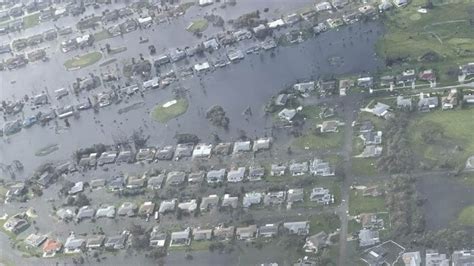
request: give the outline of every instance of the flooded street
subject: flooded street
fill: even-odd
[[[263,108],[271,96],[298,80],[305,79],[315,79],[333,74],[357,74],[376,70],[380,63],[374,55],[374,45],[382,30],[381,26],[376,22],[352,24],[337,31],[330,31],[297,46],[276,48],[273,57],[269,51],[259,54],[247,55],[245,59],[224,69],[219,69],[202,77],[192,77],[177,84],[188,90],[189,105],[188,112],[164,125],[154,122],[147,113],[157,104],[163,103],[173,98],[172,87],[147,92],[145,98],[134,96],[127,104],[121,103],[121,107],[144,100],[144,105],[140,108],[117,116],[117,107],[113,105],[102,109],[97,114],[90,110],[81,112],[78,120],[71,118],[71,127],[64,130],[64,121],[58,121],[58,127],[54,126],[54,121],[45,127],[36,126],[22,131],[4,140],[0,148],[0,158],[8,163],[19,158],[25,166],[25,178],[36,167],[46,161],[68,161],[74,150],[97,143],[112,144],[114,139],[130,136],[134,130],[142,128],[145,134],[150,136],[149,145],[174,144],[173,136],[178,132],[192,132],[205,141],[210,139],[212,132],[217,132],[223,140],[232,140],[238,136],[240,130],[244,130],[250,138],[269,134],[271,123],[270,118],[264,116]],[[45,72],[36,71],[45,66],[38,64],[17,71],[9,72],[8,78],[22,80],[15,84],[13,90],[17,88],[26,88],[35,84],[35,80],[54,81],[48,83],[51,88],[57,83],[56,87],[72,83],[77,76],[86,75],[91,68],[73,72],[61,71],[65,75],[57,75],[54,68]],[[215,104],[222,106],[230,119],[230,129],[225,131],[210,127],[205,117],[206,109]],[[38,158],[34,155],[39,149],[52,144],[59,144],[59,150],[47,156]],[[344,64],[337,66],[329,64],[328,59],[336,56],[343,59]],[[242,113],[249,106],[254,114],[247,121]],[[21,72],[32,71],[30,77],[21,79]],[[53,67],[63,68],[60,64],[48,63]],[[132,57],[124,53],[120,56]]]

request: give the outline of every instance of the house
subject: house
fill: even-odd
[[[329,189],[324,188],[320,187],[316,187],[312,189],[310,196],[310,201],[316,202],[322,204],[327,205],[334,202],[334,196],[331,194],[330,193]]]
[[[365,158],[371,158],[380,156],[382,154],[383,148],[382,146],[374,145],[366,145],[364,149],[362,153],[363,154],[358,155],[358,157]]]
[[[117,157],[117,152],[115,151],[110,151],[106,152],[103,152],[99,158],[98,161],[98,165],[101,166],[106,164],[110,164],[114,163]]]
[[[253,144],[253,151],[256,152],[262,150],[268,150],[270,147],[272,140],[272,138],[268,137],[270,138],[260,138],[254,141]]]
[[[227,174],[227,181],[231,183],[242,182],[245,176],[246,167],[239,167],[237,168],[231,169]]]
[[[282,27],[284,27],[286,25],[284,21],[282,20],[284,19],[276,19],[278,20],[271,21],[267,23],[267,27],[270,29],[276,29]]]
[[[202,62],[204,63],[199,63],[194,65],[194,70],[198,73],[204,72],[210,69],[210,64],[207,62]]]
[[[389,113],[390,106],[386,104],[378,102],[377,102],[373,109],[370,110],[370,112],[379,117],[381,117],[386,118]]]
[[[393,3],[398,7],[402,7],[407,5],[408,4],[408,0],[393,0]]]
[[[240,240],[251,240],[255,238],[257,234],[257,226],[255,225],[250,225],[246,227],[238,227],[236,230],[236,237]]]
[[[194,212],[197,208],[198,207],[197,202],[195,199],[192,199],[186,202],[183,202],[179,203],[177,207],[182,211],[185,213],[190,213],[190,214]]]
[[[208,172],[207,171],[206,179],[207,183],[218,183],[223,182],[226,174],[226,170],[224,169],[220,169],[218,170],[212,170]]]
[[[239,200],[237,196],[230,196],[229,194],[225,194],[222,199],[221,207],[224,208],[230,207],[230,208],[234,209],[238,207]]]
[[[232,145],[232,143],[220,143],[216,145],[213,150],[213,153],[217,155],[228,155],[230,152]]]
[[[178,144],[175,150],[175,156],[176,160],[178,160],[185,157],[191,157],[193,152],[194,144],[192,143],[185,143],[183,144]]]
[[[166,200],[162,201],[159,208],[159,212],[160,214],[164,214],[168,212],[174,212],[176,207],[177,199],[172,199],[170,200]]]
[[[441,98],[441,104],[442,110],[446,110],[453,109],[458,103],[458,96],[457,89],[451,89],[448,95]]]
[[[106,217],[107,218],[114,218],[116,213],[116,211],[115,206],[111,205],[107,205],[109,206],[104,206],[99,208],[96,212],[96,218]]]
[[[325,247],[328,246],[328,242],[330,242],[328,238],[328,234],[323,231],[320,232],[314,235],[307,237],[304,245],[303,248],[307,253],[317,253],[320,249]]]
[[[133,162],[134,158],[134,154],[129,150],[124,150],[120,151],[117,157],[116,162],[117,163],[123,162],[128,163],[129,163]]]
[[[123,189],[125,185],[125,179],[122,175],[118,175],[111,178],[112,179],[108,181],[108,189],[112,191],[119,191]]]
[[[140,177],[136,176],[129,176],[127,180],[126,188],[129,189],[137,189],[144,188],[146,183],[146,177],[144,176]]]
[[[321,96],[323,97],[334,94],[337,84],[336,80],[322,80],[318,82],[318,86],[320,91]]]
[[[98,249],[102,247],[104,243],[105,239],[105,236],[101,235],[98,235],[88,239],[86,243],[85,247],[90,250],[94,249]]]
[[[474,95],[463,95],[463,101],[468,104],[474,104]]]
[[[210,240],[212,239],[213,231],[212,229],[201,229],[197,228],[199,229],[193,229],[193,233],[192,231],[193,236],[193,240],[197,241],[206,240]]]
[[[281,205],[286,199],[286,191],[274,191],[276,192],[271,191],[273,192],[268,192],[264,197],[264,205],[268,206],[269,205]]]
[[[436,81],[436,76],[433,70],[431,69],[427,69],[429,70],[425,70],[419,73],[418,77],[420,80],[432,82],[432,81]]]
[[[390,240],[383,243],[365,250],[360,259],[369,265],[399,265],[395,263],[397,263],[405,250],[402,246],[393,241]]]
[[[230,240],[234,238],[235,232],[235,227],[233,226],[225,227],[221,225],[216,227],[215,227],[213,231],[214,237],[217,240]]]
[[[63,246],[61,242],[48,238],[43,245],[42,249],[43,251],[43,257],[47,258],[49,257],[53,257],[57,254],[56,253],[61,251]]]
[[[193,151],[192,157],[195,158],[209,158],[211,155],[212,148],[212,144],[209,144],[201,143],[196,145]]]
[[[165,247],[167,239],[167,234],[159,231],[158,226],[154,226],[150,234],[150,244],[149,242],[150,247]]]
[[[294,13],[287,15],[284,20],[286,24],[291,25],[292,25],[300,21],[301,19],[300,15],[295,13]]]
[[[188,183],[191,184],[198,184],[198,185],[202,183],[204,179],[205,175],[205,172],[201,171],[197,171],[199,172],[193,172],[189,174],[188,175]]]
[[[282,120],[286,121],[291,122],[294,117],[295,117],[296,113],[297,113],[295,109],[289,109],[285,108],[278,113],[278,117]]]
[[[425,265],[428,266],[449,266],[450,264],[449,257],[448,259],[446,254],[438,253],[438,251],[432,250],[426,250],[425,261]]]
[[[261,201],[263,196],[262,193],[256,192],[249,192],[245,194],[243,198],[243,206],[244,208],[248,208],[254,205],[260,204]]]
[[[296,234],[301,236],[305,236],[309,234],[309,230],[310,226],[309,221],[303,221],[299,222],[287,222],[283,224],[283,227],[288,230],[288,233],[291,234]]]
[[[289,170],[292,176],[300,176],[306,174],[308,171],[308,162],[305,162],[297,163],[296,162],[291,164],[290,163]]]
[[[69,254],[73,254],[82,252],[82,251],[85,247],[86,242],[84,239],[76,238],[74,234],[70,234],[72,235],[68,237],[64,245],[64,253]]]
[[[90,206],[86,205],[86,206],[81,207],[78,212],[76,216],[77,221],[81,221],[85,219],[89,219],[93,218],[95,213],[95,209],[94,209]]]
[[[67,221],[72,220],[73,217],[74,219],[75,212],[73,209],[67,208],[61,208],[56,211],[56,215],[59,219],[63,221]]]
[[[154,190],[161,189],[163,182],[166,176],[165,174],[158,174],[158,175],[150,177],[147,182],[147,187]]]
[[[104,244],[104,246],[106,249],[110,249],[117,250],[124,249],[126,246],[126,244],[129,234],[127,231],[125,231],[121,233],[121,234],[109,237],[107,239]]]
[[[75,184],[68,192],[69,195],[73,195],[83,191],[84,189],[84,183],[81,181],[77,182]]]
[[[210,210],[211,209],[217,207],[219,202],[219,198],[218,196],[214,194],[215,195],[210,195],[207,197],[203,197],[201,201],[200,208],[201,212]]]
[[[366,132],[361,134],[359,137],[363,140],[365,146],[366,145],[378,145],[382,143],[382,131],[378,131],[376,132],[370,131],[372,132]]]
[[[364,77],[357,79],[357,86],[363,88],[369,88],[373,87],[374,82],[373,77]]]
[[[164,148],[158,149],[155,155],[155,159],[160,160],[170,160],[173,158],[174,152],[174,147],[172,146],[165,146]]]
[[[32,233],[24,240],[25,244],[26,244],[33,247],[38,247],[44,243],[47,239],[47,236],[45,235],[36,234]]]
[[[167,174],[167,179],[166,181],[167,185],[173,186],[177,186],[183,184],[185,181],[186,176],[185,172],[179,171],[172,171]]]
[[[407,110],[411,110],[412,108],[412,99],[410,98],[405,98],[402,96],[397,96],[397,107],[398,109]]]
[[[234,143],[233,154],[241,153],[242,152],[246,152],[251,150],[251,141],[239,141]]]
[[[304,189],[302,188],[298,189],[289,189],[287,192],[287,201],[288,203],[303,202],[304,200]]]
[[[310,164],[309,169],[310,167],[310,173],[315,176],[334,176],[335,174],[334,170],[332,169],[331,168],[329,162],[326,162],[318,158],[315,158]]]
[[[170,53],[170,58],[172,62],[177,62],[186,58],[186,52],[183,50],[176,48],[178,49],[176,49]]]
[[[421,266],[421,256],[419,251],[415,251],[417,252],[409,252],[403,253],[402,258],[402,260],[405,265],[406,266]]]
[[[265,170],[263,167],[259,166],[251,166],[250,168],[249,166],[248,180],[251,181],[259,181],[263,178],[265,174]]]
[[[468,76],[474,74],[474,63],[470,63],[460,66],[461,73],[466,76]]]
[[[452,264],[453,266],[457,266],[474,265],[474,249],[472,250],[462,250],[454,251],[452,255]]]
[[[366,229],[361,229],[359,232],[358,236],[359,240],[359,245],[360,247],[364,247],[374,245],[380,242],[379,234],[378,230]]]
[[[220,46],[216,39],[214,38],[212,38],[203,42],[203,45],[206,50],[218,50]]]
[[[430,111],[430,110],[435,108],[438,107],[439,103],[439,100],[437,96],[427,97],[422,93],[420,93],[420,98],[418,104],[418,110],[423,112],[426,111]]]
[[[144,202],[140,207],[138,211],[138,215],[143,216],[151,216],[154,212],[155,207],[155,203],[148,201],[149,202]]]
[[[289,96],[288,94],[280,94],[276,97],[275,101],[275,105],[278,106],[285,106],[288,100]]]
[[[315,83],[314,81],[310,81],[312,82],[298,83],[293,85],[293,88],[294,90],[304,94],[308,93],[312,91],[314,91],[315,87]]]
[[[360,213],[358,219],[359,220],[362,228],[371,229],[383,229],[384,227],[384,223],[383,219],[377,217],[377,214],[373,213]]]
[[[232,62],[235,62],[244,58],[244,53],[240,50],[234,50],[232,49],[228,51],[227,55],[228,59]]]
[[[145,148],[139,150],[136,156],[136,160],[139,161],[146,161],[150,162],[153,161],[156,151],[154,148]]]
[[[190,235],[191,231],[190,228],[187,228],[183,231],[173,232],[171,233],[171,237],[170,246],[186,246],[190,245],[191,241],[191,239]]]
[[[269,238],[274,237],[278,235],[278,225],[276,224],[265,224],[267,225],[260,226],[258,229],[258,237]]]
[[[271,170],[270,175],[273,176],[281,176],[285,175],[286,169],[287,167],[285,165],[279,164],[272,164],[271,166]]]
[[[121,216],[126,216],[130,217],[135,216],[138,209],[138,207],[135,203],[129,202],[124,202],[119,208],[117,212],[118,215]]]

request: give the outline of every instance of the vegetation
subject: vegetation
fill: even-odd
[[[176,103],[175,103],[169,106],[165,107],[163,105],[159,105],[155,107],[151,113],[151,116],[157,121],[161,123],[165,123],[172,119],[173,119],[183,114],[187,111],[188,107],[188,103],[186,99],[182,98],[178,99],[177,98]]]
[[[23,18],[23,23],[24,29],[30,28],[35,26],[38,25],[40,21],[39,20],[40,13],[36,13],[34,14],[28,15],[24,17]]]
[[[233,21],[228,21],[233,24],[235,28],[252,28],[257,26],[261,24],[266,24],[267,21],[263,19],[260,19],[260,13],[258,10],[256,11],[245,14],[242,15],[235,20]]]
[[[35,152],[35,156],[37,156],[39,157],[48,155],[59,149],[59,145],[57,144],[52,144],[42,148]]]
[[[456,169],[463,168],[468,157],[474,154],[474,131],[471,129],[474,128],[474,109],[458,109],[455,111],[436,111],[425,114],[421,114],[411,121],[408,131],[410,139],[410,144],[422,160],[422,164],[424,168],[431,168],[435,167],[451,169]]]
[[[192,33],[198,33],[202,32],[207,29],[208,25],[208,21],[204,19],[202,19],[194,21],[188,26],[187,31],[188,31]]]
[[[340,226],[340,222],[339,218],[336,214],[330,213],[324,213],[320,215],[318,215],[310,220],[310,234],[315,234],[320,232],[323,231],[328,234],[329,234],[337,230]]]
[[[352,171],[355,176],[367,177],[376,176],[378,172],[376,166],[376,162],[374,159],[366,158],[353,158],[352,161]]]
[[[193,134],[183,133],[179,133],[181,134],[177,134],[173,137],[176,139],[178,144],[191,143],[197,144],[199,141],[200,140],[199,137]]]
[[[474,226],[474,204],[463,209],[459,215],[458,220],[460,224],[470,226]]]
[[[361,213],[368,213],[381,212],[386,211],[385,203],[383,196],[375,197],[363,196],[361,191],[357,190],[352,190],[350,193],[349,207],[349,211],[351,215],[357,215]]]
[[[213,106],[208,110],[206,114],[206,118],[208,119],[211,124],[217,127],[222,127],[227,129],[229,125],[229,118],[227,117],[225,112],[222,106],[216,105],[214,106]]]
[[[64,66],[69,70],[80,68],[83,68],[93,64],[99,61],[102,57],[102,53],[98,52],[93,52],[79,56],[77,56],[68,60],[64,63]]]
[[[103,40],[108,39],[113,37],[108,31],[104,29],[104,30],[96,32],[93,35],[95,43]]]
[[[336,148],[340,146],[343,142],[343,132],[323,134],[309,132],[306,134],[296,138],[293,142],[293,146],[299,149],[304,149],[308,148],[309,150],[330,149]]]

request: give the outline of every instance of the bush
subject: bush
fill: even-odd
[[[226,115],[225,111],[224,110],[221,106],[215,105],[208,110],[206,114],[206,118],[208,119],[211,124],[217,127],[222,127],[227,129],[229,124],[229,119]]]

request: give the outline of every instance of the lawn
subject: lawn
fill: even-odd
[[[474,37],[474,32],[469,22],[470,16],[468,12],[473,5],[471,1],[456,1],[456,3],[438,5],[439,1],[434,1],[435,7],[429,10],[427,14],[421,14],[417,11],[419,7],[426,4],[426,0],[413,0],[407,7],[395,9],[386,13],[384,25],[386,25],[387,31],[377,44],[377,48],[378,54],[385,58],[403,58],[410,62],[413,66],[424,66],[436,69],[441,73],[441,80],[452,78],[445,74],[449,68],[456,66],[457,61],[471,61],[474,57],[474,44],[472,40]],[[422,57],[429,52],[436,56],[428,60]]]
[[[362,191],[358,190],[352,190],[350,193],[349,207],[349,211],[351,215],[357,215],[361,213],[368,213],[381,212],[386,211],[384,197],[365,197],[362,195]]]
[[[418,115],[410,124],[408,131],[410,134],[410,140],[412,144],[413,150],[416,154],[422,158],[424,164],[428,167],[437,167],[444,166],[450,168],[454,168],[463,167],[468,157],[474,154],[474,108],[468,109],[458,109],[450,111],[442,111],[440,110]],[[425,135],[435,136],[431,132],[434,130],[439,131],[438,137],[433,137],[433,140],[427,141]]]
[[[108,39],[114,37],[106,30],[101,30],[103,31],[95,32],[93,35],[95,43],[96,42],[97,42]]]
[[[310,219],[310,235],[318,233],[321,231],[323,231],[329,234],[335,231],[336,231],[336,229],[340,228],[340,221],[338,216],[332,213],[324,213],[319,215],[318,215]]]
[[[464,208],[459,215],[458,220],[462,225],[470,226],[474,226],[474,205],[471,205],[471,206]]]
[[[195,33],[202,32],[207,29],[208,25],[208,21],[204,19],[200,19],[200,20],[193,21],[187,28],[186,30],[190,32]]]
[[[102,53],[98,52],[92,52],[90,53],[74,57],[68,60],[64,63],[64,66],[69,70],[73,70],[83,68],[93,64],[99,61],[102,57]]]
[[[360,177],[369,177],[374,176],[378,174],[378,172],[375,165],[375,159],[365,158],[353,158],[352,161],[352,171],[353,175]]]
[[[39,20],[40,13],[36,13],[34,14],[33,14],[23,17],[23,21],[24,29],[30,28],[35,26],[39,24],[40,21]]]
[[[292,144],[295,148],[304,150],[308,149],[309,150],[315,150],[332,149],[340,147],[343,143],[344,132],[331,133],[321,134],[316,135],[309,132],[295,139]]]
[[[151,113],[152,118],[161,123],[165,123],[172,119],[177,117],[183,114],[187,111],[188,107],[188,103],[186,99],[177,99],[175,103],[169,106],[166,106],[167,103],[159,105],[156,106]]]

